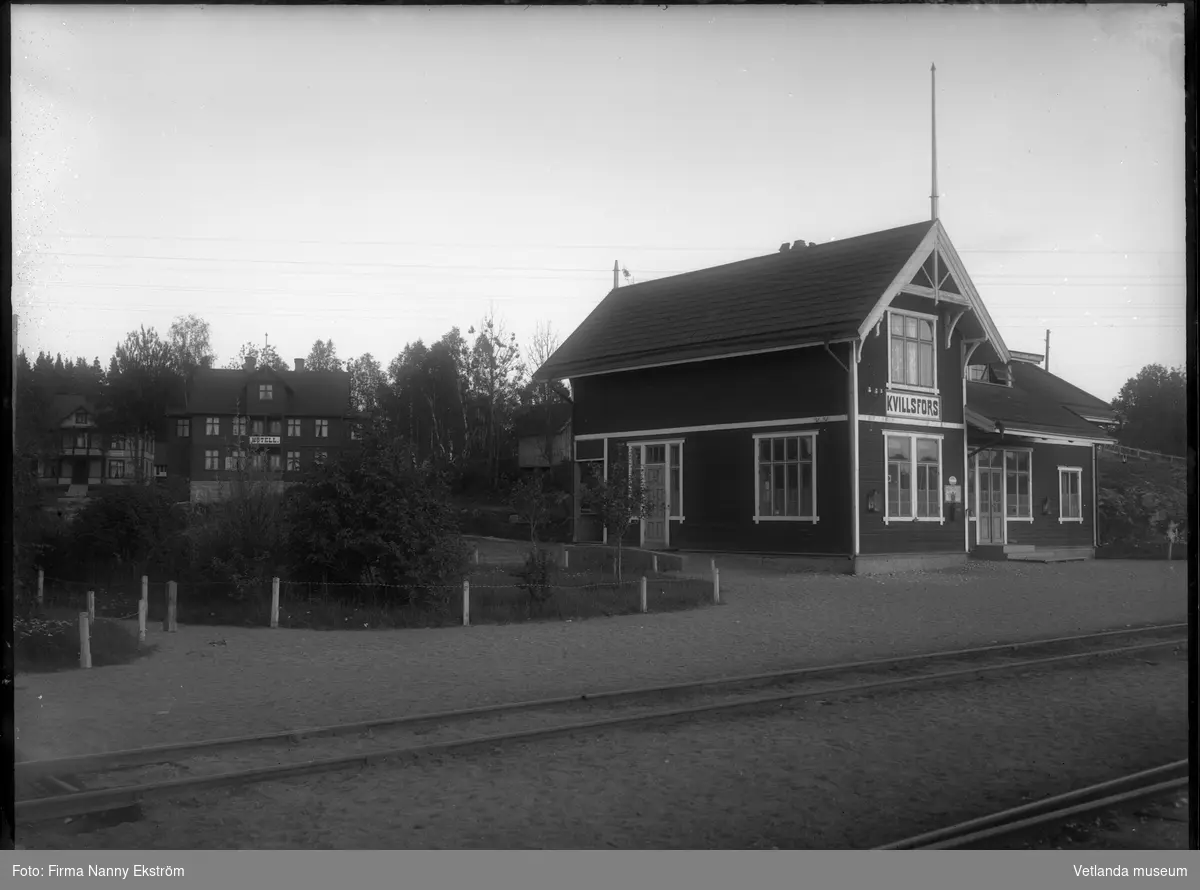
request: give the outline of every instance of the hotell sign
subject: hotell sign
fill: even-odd
[[[888,392],[886,396],[886,414],[890,417],[901,417],[934,420],[941,420],[940,397]]]
[[[281,437],[277,436],[249,436],[249,445],[281,445]]]

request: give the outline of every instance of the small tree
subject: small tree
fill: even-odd
[[[521,479],[510,489],[509,504],[521,519],[529,524],[531,541],[531,550],[522,569],[516,573],[531,600],[530,605],[545,603],[552,594],[553,566],[547,554],[539,548],[539,530],[549,518],[553,511],[565,501],[568,496],[565,492],[546,489],[544,474],[535,473],[531,476]]]
[[[594,479],[589,488],[594,506],[610,537],[615,536],[617,545],[616,574],[618,582],[623,581],[622,562],[623,538],[635,521],[643,520],[648,512],[648,503],[641,474],[630,472],[627,453],[610,466],[607,479]]]

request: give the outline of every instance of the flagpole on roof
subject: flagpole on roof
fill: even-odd
[[[932,150],[932,181],[931,204],[931,219],[935,222],[938,218],[937,156],[936,137],[936,65],[931,63],[931,128]]]

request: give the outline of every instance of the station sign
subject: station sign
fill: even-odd
[[[941,420],[940,397],[914,394],[893,392],[889,391],[886,395],[886,413],[887,417],[908,418],[931,420]]]

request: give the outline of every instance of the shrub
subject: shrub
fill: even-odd
[[[78,667],[80,654],[78,620],[53,617],[19,616],[14,621],[15,664],[19,671],[52,671]],[[90,646],[93,666],[97,667],[129,663],[136,659],[153,651],[153,647],[138,643],[136,632],[114,621],[98,619],[90,627]]]
[[[540,607],[549,601],[554,595],[554,585],[557,568],[547,551],[536,549],[529,552],[522,567],[514,570],[513,575],[518,581],[518,586],[529,595],[530,615],[535,607]]]

